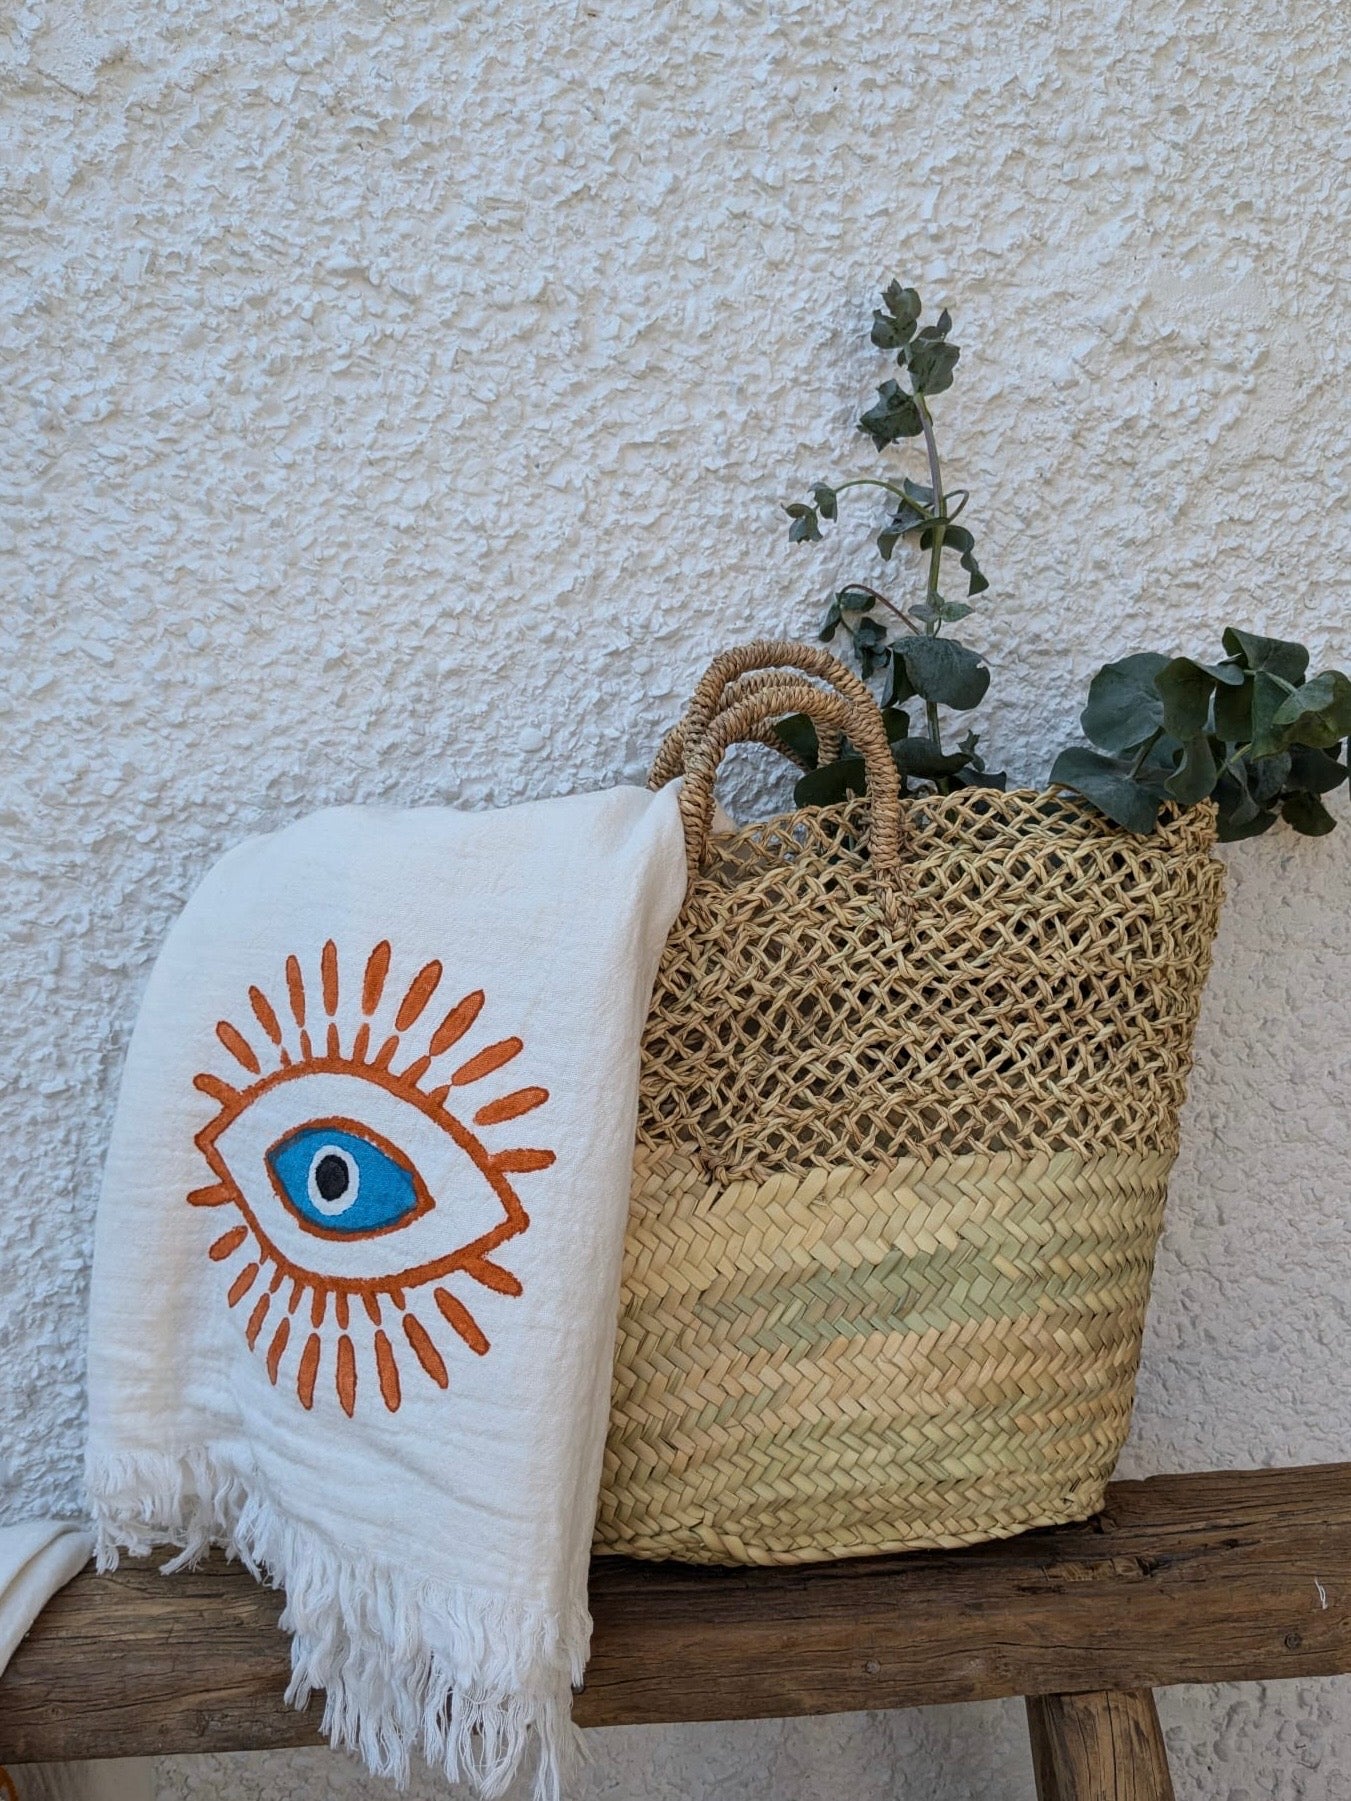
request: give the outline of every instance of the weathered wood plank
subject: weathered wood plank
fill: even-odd
[[[1096,1520],[971,1549],[780,1570],[713,1570],[601,1560],[593,1568],[594,1653],[575,1715],[584,1726],[807,1714],[1000,1697],[1152,1688],[1176,1683],[1281,1678],[1351,1671],[1351,1464],[1292,1470],[1228,1472],[1116,1484]],[[54,1599],[0,1681],[0,1762],[265,1747],[314,1742],[319,1708],[302,1717],[281,1706],[288,1665],[286,1642],[276,1627],[281,1601],[236,1568],[219,1562],[163,1580],[150,1565],[128,1563],[112,1578],[84,1574]]]
[[[1038,1801],[1176,1801],[1153,1693],[1141,1690],[1030,1697],[1026,1703]]]

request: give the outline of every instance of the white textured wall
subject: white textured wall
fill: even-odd
[[[869,4],[499,0],[496,5],[356,0],[19,0],[0,9],[0,561],[3,565],[4,1202],[0,1204],[0,1432],[11,1512],[71,1504],[77,1491],[86,1246],[118,1067],[149,958],[197,876],[238,837],[339,799],[499,803],[635,774],[707,655],[751,631],[808,632],[832,573],[861,569],[834,548],[789,552],[775,503],[868,448],[848,427],[880,368],[860,340],[875,284],[896,273],[953,307],[966,356],[939,418],[995,590],[970,632],[996,668],[988,731],[1016,776],[1040,778],[1098,659],[1148,644],[1200,649],[1229,616],[1348,657],[1347,20],[1335,0],[1025,0],[908,13]],[[1316,844],[1280,832],[1237,852],[1149,1339],[1129,1470],[1338,1457],[1351,1450],[1346,1004],[1351,997],[1351,828]],[[1031,1794],[1017,1705],[885,1718],[617,1733],[599,1739],[591,1797],[950,1801]],[[1351,1797],[1351,1681],[1162,1697],[1184,1798]],[[339,1758],[310,1754],[165,1764],[164,1795],[367,1795],[376,1789]]]

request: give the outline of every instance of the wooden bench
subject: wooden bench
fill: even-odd
[[[1310,1468],[1212,1473],[1114,1484],[1103,1513],[1090,1521],[969,1549],[776,1570],[716,1570],[599,1559],[592,1569],[593,1654],[575,1717],[589,1726],[805,1715],[1025,1695],[1040,1801],[1166,1801],[1173,1793],[1151,1690],[1173,1684],[1276,1679],[1351,1672],[1351,1463]],[[277,1625],[281,1597],[217,1560],[164,1581],[151,1563],[129,1562],[109,1578],[85,1572],[54,1598],[0,1679],[0,1764],[293,1746],[318,1742],[319,1702],[303,1715],[282,1706],[289,1651]]]

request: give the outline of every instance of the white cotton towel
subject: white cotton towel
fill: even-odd
[[[39,1519],[0,1528],[0,1673],[51,1596],[81,1570],[94,1553],[94,1541],[86,1529],[74,1523]]]
[[[586,1579],[606,1420],[635,1121],[640,1036],[663,943],[684,895],[684,848],[674,790],[626,789],[486,813],[341,808],[233,850],[208,876],[174,927],[152,974],[128,1056],[97,1221],[91,1315],[88,1487],[102,1563],[170,1541],[190,1559],[217,1543],[286,1591],[295,1705],[324,1688],[326,1730],[378,1772],[404,1780],[413,1748],[487,1797],[502,1793],[533,1745],[539,1753],[536,1795],[557,1796],[589,1639]]]

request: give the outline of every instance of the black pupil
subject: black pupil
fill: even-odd
[[[332,1152],[321,1157],[316,1167],[314,1177],[316,1186],[323,1199],[331,1202],[341,1197],[348,1187],[350,1179],[348,1167],[344,1159]]]

